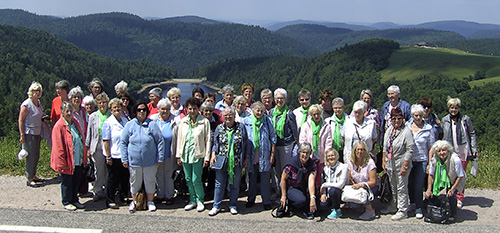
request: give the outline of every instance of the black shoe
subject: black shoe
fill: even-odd
[[[172,198],[167,198],[166,201],[166,205],[172,205],[174,203],[174,199]]]
[[[254,206],[255,202],[247,202],[245,206],[246,208],[250,208]]]
[[[26,184],[26,185],[30,187],[35,188],[39,187],[39,184],[35,183],[37,182],[31,181],[32,182],[27,181]]]
[[[314,218],[314,214],[311,212],[308,211],[304,213],[305,218],[309,220],[315,219]]]
[[[264,210],[271,210],[272,209],[272,205],[270,204],[265,204],[264,206]]]

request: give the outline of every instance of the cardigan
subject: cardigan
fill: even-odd
[[[67,125],[64,119],[61,116],[54,126],[52,130],[52,143],[51,156],[50,167],[55,171],[62,174],[72,175],[74,171],[73,145],[72,136],[70,130]],[[83,140],[85,140],[85,136],[78,123],[74,118],[72,121],[81,135]],[[83,148],[83,166],[87,161],[87,150],[85,146]],[[62,168],[65,166],[67,168]]]

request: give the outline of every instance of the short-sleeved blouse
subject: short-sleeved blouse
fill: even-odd
[[[369,180],[369,171],[376,169],[376,165],[373,159],[370,158],[369,162],[361,167],[360,171],[358,171],[357,166],[352,164],[350,160],[347,163],[349,171],[351,171],[351,176],[355,183],[359,183],[366,182]]]

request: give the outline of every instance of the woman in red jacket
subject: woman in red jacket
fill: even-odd
[[[70,102],[64,101],[61,106],[61,117],[54,126],[52,132],[52,143],[51,160],[50,164],[52,169],[60,174],[62,180],[61,185],[62,202],[65,209],[73,211],[77,209],[81,209],[85,206],[79,202],[77,194],[79,186],[83,173],[82,166],[87,162],[86,149],[83,142],[85,141],[85,135],[77,121],[73,119],[73,114],[75,110],[73,106]]]

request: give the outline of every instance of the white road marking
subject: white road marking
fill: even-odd
[[[0,231],[5,231],[26,232],[49,232],[54,233],[58,232],[65,233],[101,233],[102,231],[103,230],[95,229],[91,229],[69,228],[65,228],[45,227],[23,226],[4,225],[0,225]]]

